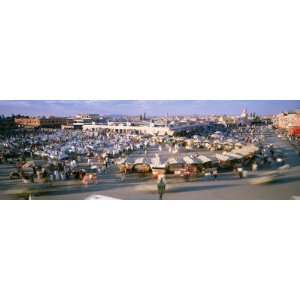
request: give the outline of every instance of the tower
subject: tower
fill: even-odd
[[[243,109],[242,113],[241,114],[241,118],[243,118],[247,119],[248,118],[248,114],[247,109]]]

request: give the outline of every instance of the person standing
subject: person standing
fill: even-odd
[[[55,170],[54,173],[54,177],[56,181],[59,181],[60,180],[60,176],[58,170]]]

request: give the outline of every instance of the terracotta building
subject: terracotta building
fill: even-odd
[[[62,124],[63,124],[66,122],[66,118],[50,117],[48,118],[16,118],[15,121],[16,125],[24,127],[35,128],[40,128],[38,127],[47,128],[60,128]]]
[[[289,135],[294,136],[300,136],[300,111],[295,111],[297,112],[287,113],[283,113],[277,116],[275,120],[275,123],[276,127],[282,130],[287,131]]]

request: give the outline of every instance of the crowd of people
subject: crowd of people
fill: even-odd
[[[10,135],[0,136],[0,163],[9,163],[17,165],[10,175],[11,179],[21,179],[25,183],[41,183],[71,180],[80,180],[84,186],[97,183],[100,176],[121,157],[126,157],[132,152],[138,150],[142,156],[146,157],[151,146],[155,146],[160,153],[164,145],[169,147],[168,155],[176,155],[180,152],[188,151],[189,147],[196,152],[203,147],[215,152],[226,150],[225,145],[232,144],[232,149],[237,145],[255,144],[259,149],[251,159],[250,169],[254,172],[263,165],[269,164],[275,161],[285,162],[284,157],[279,155],[277,150],[272,145],[265,143],[265,126],[244,126],[230,129],[225,127],[220,131],[208,132],[206,136],[195,135],[191,138],[163,136],[157,137],[102,131],[63,130],[56,129],[23,130]],[[245,177],[245,166],[242,160],[232,168],[234,173],[241,177]],[[157,185],[160,199],[166,190],[166,177],[159,178]],[[216,181],[220,171],[218,166],[207,170],[209,175]],[[128,172],[126,168],[121,172],[120,181],[124,182]],[[220,149],[214,145],[221,145]]]
[[[84,132],[80,130],[75,131],[57,130],[41,130],[23,132],[7,137],[0,137],[1,142],[0,151],[0,162],[15,164],[17,168],[10,175],[11,178],[20,178],[25,182],[40,183],[58,181],[62,181],[72,179],[81,180],[86,185],[90,182],[96,182],[97,175],[104,173],[110,165],[114,163],[115,158],[141,148],[145,147],[145,141],[140,136],[129,136],[104,132]]]

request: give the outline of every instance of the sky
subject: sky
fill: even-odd
[[[0,101],[0,113],[5,115],[20,114],[34,116],[71,116],[80,113],[97,113],[103,115],[108,115],[112,114],[119,115],[139,115],[145,112],[147,116],[184,115],[221,115],[225,114],[230,115],[239,115],[243,109],[247,109],[249,113],[252,112],[261,115],[277,114],[286,111],[292,111],[296,109],[300,109],[300,100],[291,101],[279,100],[259,100],[253,101],[236,100],[232,101],[226,100],[176,100],[172,101],[148,100],[113,100],[101,100],[97,101],[93,100],[80,100],[76,101],[56,100],[10,100],[8,101]]]

